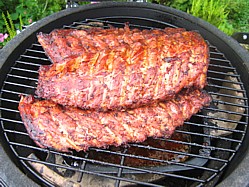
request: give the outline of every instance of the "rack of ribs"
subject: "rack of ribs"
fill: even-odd
[[[163,102],[155,103],[149,106],[144,106],[130,110],[122,111],[111,111],[103,112],[95,110],[84,110],[68,106],[62,106],[50,100],[39,100],[30,95],[28,96],[22,96],[19,105],[20,114],[29,135],[33,139],[35,143],[44,148],[51,148],[60,151],[66,152],[71,150],[82,151],[80,150],[86,151],[90,147],[106,148],[111,145],[117,146],[131,142],[142,142],[149,137],[170,137],[173,133],[176,127],[183,125],[185,120],[188,120],[191,116],[199,111],[203,106],[207,106],[211,100],[210,96],[205,91],[195,90],[184,90],[173,99]]]
[[[127,25],[123,28],[116,28],[112,27],[107,29],[99,28],[91,28],[83,30],[71,29],[57,29],[48,34],[38,33],[38,40],[53,63],[54,64],[42,66],[39,71],[39,78],[36,93],[39,97],[51,100],[59,104],[87,109],[95,109],[100,111],[115,110],[124,110],[152,104],[171,99],[184,88],[194,87],[200,89],[205,88],[209,58],[209,49],[207,44],[200,34],[194,31],[187,31],[181,28],[176,29],[172,28],[147,30],[131,29]]]

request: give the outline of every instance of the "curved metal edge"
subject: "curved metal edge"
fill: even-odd
[[[240,163],[239,162],[237,168],[235,168],[233,172],[221,182],[216,186],[218,187],[226,187],[230,186],[237,187],[248,187],[249,185],[249,174],[248,170],[249,166],[249,152],[247,151],[246,155]]]
[[[6,187],[9,186],[13,187],[17,187],[21,186],[38,187],[38,185],[30,179],[17,168],[15,164],[11,161],[9,157],[5,152],[1,146],[0,147],[0,164],[1,162],[0,171],[0,186]]]
[[[41,20],[30,26],[19,34],[8,43],[4,48],[0,50],[0,70],[11,54],[15,48],[21,44],[26,38],[46,25],[51,22],[71,14],[90,9],[101,9],[107,7],[120,7],[135,8],[133,7],[153,9],[161,11],[165,11],[174,15],[184,17],[189,21],[194,23],[205,30],[206,30],[215,36],[224,41],[226,45],[236,51],[236,56],[244,61],[243,67],[245,67],[248,74],[249,70],[249,53],[234,39],[228,36],[222,32],[212,25],[202,20],[179,10],[176,10],[172,8],[154,4],[148,3],[124,2],[103,2],[95,4],[86,5],[75,8],[69,8],[61,11],[57,13],[51,15]],[[249,172],[246,171],[249,167],[249,155],[248,150],[242,160],[238,165],[233,172],[219,184],[220,187],[227,186],[249,186]],[[25,175],[19,170],[15,166],[1,147],[0,146],[1,173],[4,167],[3,174],[7,171],[10,171],[11,174],[8,178],[8,180],[15,181],[19,181],[24,176],[25,180],[22,182],[26,186],[36,186],[31,180],[29,184]],[[18,182],[19,183],[12,186],[14,186],[22,184]],[[16,178],[13,176],[19,176]]]

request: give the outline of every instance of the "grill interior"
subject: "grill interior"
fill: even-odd
[[[225,168],[235,155],[243,142],[248,123],[248,100],[244,86],[236,69],[223,53],[209,41],[210,53],[210,64],[208,72],[208,84],[206,88],[213,98],[211,106],[205,108],[185,123],[184,127],[177,129],[171,139],[158,138],[149,140],[141,144],[133,143],[122,147],[105,149],[90,148],[89,152],[79,152],[63,153],[37,147],[29,137],[19,115],[18,106],[20,95],[33,94],[36,87],[38,76],[38,70],[40,66],[50,64],[50,62],[39,43],[35,41],[14,63],[7,75],[1,90],[0,106],[1,116],[1,127],[3,131],[5,140],[14,154],[19,166],[39,183],[50,185],[81,184],[82,186],[91,185],[109,184],[116,186],[134,185],[134,184],[154,186],[161,186],[190,185],[199,186],[210,183],[223,173]],[[178,27],[171,23],[136,17],[113,16],[94,19],[86,19],[64,26],[64,28],[75,28],[79,29],[96,26],[107,28],[110,24],[115,27],[123,27],[128,21],[131,28],[148,29],[170,27]]]

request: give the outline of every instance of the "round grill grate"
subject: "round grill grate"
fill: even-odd
[[[133,143],[119,148],[111,147],[107,149],[90,148],[89,152],[79,152],[63,153],[37,147],[29,137],[22,122],[17,108],[20,99],[20,95],[33,94],[36,87],[38,76],[38,70],[41,65],[50,64],[49,60],[38,42],[34,41],[20,56],[9,69],[1,89],[0,107],[1,117],[1,125],[4,135],[4,140],[24,171],[31,174],[30,176],[38,179],[38,183],[44,183],[48,185],[94,185],[99,186],[104,185],[121,186],[135,184],[154,186],[194,185],[198,186],[214,181],[216,176],[220,176],[228,164],[236,154],[242,143],[246,132],[248,121],[248,101],[245,88],[236,69],[228,59],[209,40],[210,54],[210,64],[208,72],[208,85],[205,89],[213,96],[213,104],[205,108],[186,122],[183,128],[178,128],[171,139],[158,138],[149,140],[142,144]],[[92,26],[101,26],[105,28],[111,25],[115,27],[123,27],[125,23],[129,22],[131,28],[139,28],[146,29],[170,27],[179,27],[169,22],[164,22],[152,19],[128,16],[112,16],[93,19],[86,19],[62,26],[66,28],[82,28]]]

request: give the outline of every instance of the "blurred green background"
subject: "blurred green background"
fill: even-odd
[[[186,12],[200,18],[205,20],[214,25],[229,36],[236,32],[249,32],[249,0],[147,0],[151,3],[156,3],[175,8]],[[0,0],[0,7],[1,11],[0,20],[0,48],[2,47],[10,40],[19,32],[21,31],[24,25],[28,25],[49,15],[59,11],[66,8],[66,0]],[[85,2],[79,2],[80,7],[87,3]]]

